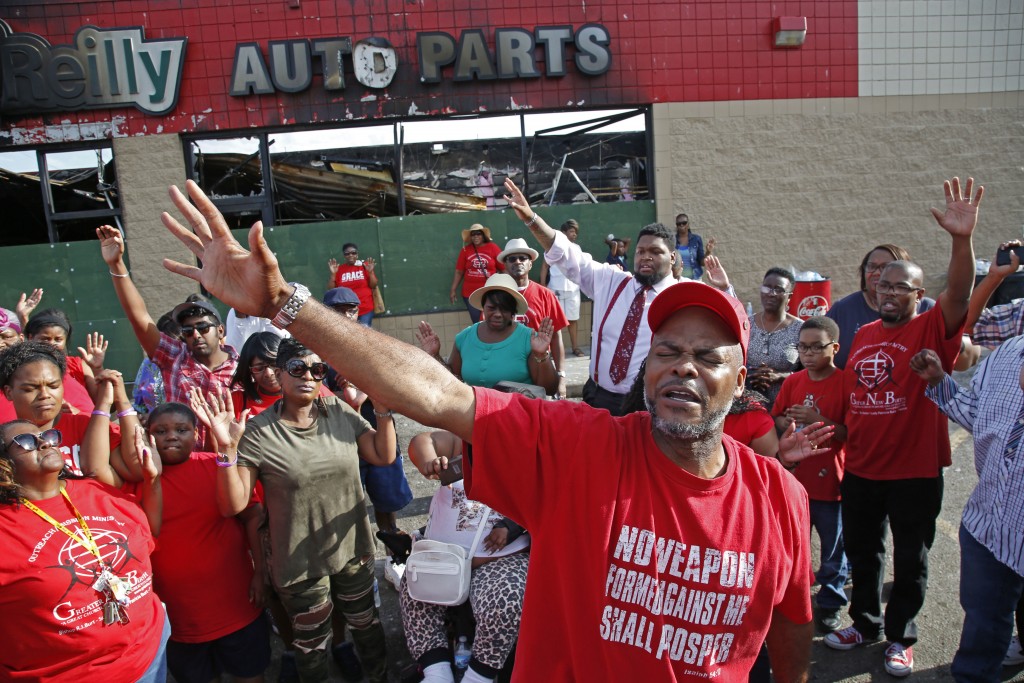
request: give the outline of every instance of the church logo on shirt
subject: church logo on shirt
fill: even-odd
[[[880,350],[875,353],[859,360],[855,364],[854,368],[857,378],[857,384],[864,387],[869,391],[881,387],[892,380],[892,372],[895,365],[893,358],[884,351]]]

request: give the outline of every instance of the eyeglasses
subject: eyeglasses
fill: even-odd
[[[11,444],[16,444],[27,452],[35,451],[43,447],[59,447],[62,441],[62,436],[60,431],[56,429],[50,429],[42,432],[37,435],[29,433],[21,434],[12,437]]]
[[[358,251],[347,251],[343,252],[343,255],[347,256],[351,255],[353,256],[358,255]]]
[[[272,366],[262,363],[252,363],[249,368],[251,373],[254,375],[259,375],[264,373],[268,370],[272,369]]]
[[[784,287],[762,285],[760,288],[761,293],[765,294],[776,295],[780,295],[789,294],[791,291]]]
[[[523,262],[531,260],[529,256],[524,254],[513,254],[515,255],[510,255],[505,258],[505,262]]]
[[[299,359],[291,359],[286,363],[285,368],[286,372],[291,376],[295,378],[302,378],[308,372],[315,381],[321,381],[327,376],[329,367],[325,362],[316,362],[310,365]]]
[[[810,345],[799,343],[795,346],[799,353],[805,353],[813,355],[818,355],[822,354],[824,350],[833,345],[831,343],[827,344]]]
[[[192,336],[193,332],[197,332],[202,335],[206,333],[217,325],[207,322],[202,322],[194,325],[188,325],[180,327],[180,333],[182,337],[187,337]]]
[[[876,282],[875,288],[877,293],[882,294],[886,294],[895,293],[900,296],[905,296],[911,293],[919,291],[923,291],[924,288],[918,287],[913,287],[901,283],[893,284],[883,281]]]
[[[868,262],[864,267],[864,273],[873,273],[878,272],[884,269],[890,263],[876,264]]]

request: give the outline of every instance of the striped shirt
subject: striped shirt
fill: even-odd
[[[971,333],[973,343],[990,349],[994,349],[1006,340],[1024,333],[1024,299],[1016,299],[1007,303],[984,309]]]
[[[1024,437],[1024,392],[1021,387],[1021,372],[1024,367],[1024,337],[1017,336],[1004,343],[978,366],[968,390],[959,386],[947,374],[939,385],[927,389],[926,394],[950,418],[972,433],[974,438],[975,464],[979,480],[964,509],[962,522],[967,531],[999,560],[1018,574],[1024,577]]]

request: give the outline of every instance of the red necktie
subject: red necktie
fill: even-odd
[[[609,374],[614,384],[619,384],[626,378],[636,341],[642,315],[645,306],[648,287],[643,287],[638,292],[631,303],[610,366]]]

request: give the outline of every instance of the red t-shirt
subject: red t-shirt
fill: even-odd
[[[353,291],[360,299],[359,315],[363,315],[374,310],[372,291],[369,285],[369,275],[364,265],[350,265],[342,263],[335,274],[334,287],[345,287]]]
[[[653,441],[650,415],[644,411],[619,418],[577,402],[548,402],[477,388],[472,457],[465,468],[467,494],[524,525],[532,535],[532,548],[514,681],[622,680],[659,681],[710,679],[731,682],[745,681],[768,629],[774,609],[798,624],[811,621],[810,527],[806,492],[776,461],[758,456],[727,436],[722,440],[729,459],[725,474],[710,481],[693,476],[671,462]]]
[[[163,521],[156,551],[152,555],[156,590],[166,605],[172,628],[172,640],[185,643],[199,643],[211,641],[239,630],[255,620],[261,612],[249,602],[248,596],[253,568],[244,526],[238,519],[221,515],[216,503],[216,453],[193,452],[188,460],[177,465],[165,465],[161,478],[163,495]]]
[[[740,443],[749,446],[753,440],[766,434],[770,429],[774,429],[774,422],[762,406],[743,413],[726,415],[723,432]]]
[[[920,350],[930,348],[938,354],[944,370],[949,374],[959,352],[963,320],[956,333],[947,338],[941,306],[936,306],[897,328],[884,328],[880,320],[861,327],[855,336],[845,370],[851,385],[846,423],[849,433],[846,448],[845,470],[859,477],[876,480],[887,480],[937,477],[941,468],[952,464],[947,419],[924,393],[927,384],[910,369],[909,360]]]
[[[842,425],[846,424],[847,398],[844,372],[838,369],[827,378],[819,381],[812,380],[805,369],[794,373],[785,379],[773,407],[772,414],[779,417],[789,408],[796,405],[807,405],[813,407],[819,414],[835,423]],[[810,499],[822,501],[840,501],[840,484],[844,470],[845,452],[843,443],[833,443],[828,453],[812,456],[800,462],[792,471],[795,477],[804,485]]]
[[[534,330],[539,330],[541,322],[546,318],[551,317],[555,333],[568,326],[568,322],[563,309],[556,296],[548,289],[531,281],[521,293],[528,303],[528,310],[524,317],[516,314],[515,318],[518,322],[522,322]]]
[[[471,244],[465,246],[459,253],[456,264],[456,270],[464,273],[462,288],[462,297],[468,297],[474,291],[484,285],[488,277],[500,271],[505,271],[504,264],[498,261],[497,257],[501,250],[494,242],[488,242],[475,247]]]
[[[103,626],[103,599],[92,587],[97,575],[95,557],[24,505],[0,505],[0,615],[0,638],[4,654],[0,655],[0,681],[73,681],[77,683],[102,683],[137,680],[146,670],[157,652],[164,623],[164,610],[152,586],[151,553],[154,545],[147,520],[134,498],[94,480],[67,480],[67,493],[85,520],[104,558],[129,586],[128,625]],[[62,495],[33,503],[80,536],[78,521]]]
[[[82,414],[75,415],[67,413],[62,413],[54,424],[54,428],[61,432],[62,442],[59,449],[65,458],[65,462],[75,474],[82,474],[80,453],[82,441],[91,416]],[[112,423],[109,428],[110,450],[112,451],[119,447],[121,440],[120,426]]]

